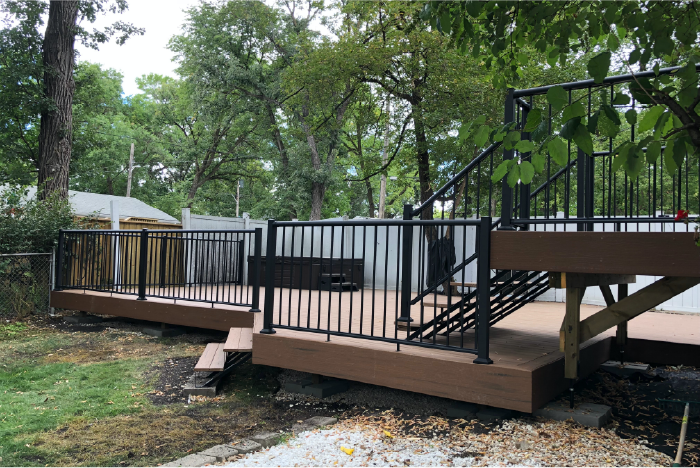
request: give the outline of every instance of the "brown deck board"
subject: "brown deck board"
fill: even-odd
[[[540,232],[493,231],[491,235],[491,269],[538,271],[662,276],[700,277],[700,250],[695,245],[693,238],[694,234],[687,232],[666,232],[660,233],[638,232]]]
[[[106,292],[71,290],[51,292],[51,306],[57,308],[81,311],[98,314],[132,318],[183,326],[204,328],[227,331],[232,327],[254,327],[256,313],[250,313],[248,307],[231,306],[222,304],[212,304],[197,302],[148,297],[146,301],[137,301],[135,295],[113,294]]]
[[[195,372],[201,372],[206,371],[210,372],[223,371],[225,366],[226,356],[224,350],[224,343],[208,343],[204,352],[195,366]]]
[[[252,351],[252,346],[253,328],[231,328],[223,349],[226,352],[248,352]]]

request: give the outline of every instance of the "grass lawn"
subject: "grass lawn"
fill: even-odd
[[[23,323],[2,321],[0,327],[0,466],[43,466],[47,465],[132,466],[157,465],[217,444],[232,442],[259,430],[277,430],[289,426],[301,417],[275,403],[271,397],[277,387],[277,370],[248,364],[232,375],[217,398],[189,403],[182,397],[180,386],[192,371],[194,363],[203,350],[207,341],[215,341],[222,336],[197,334],[168,339],[158,339],[142,335],[134,325],[116,322],[89,327],[75,327],[41,318]]]

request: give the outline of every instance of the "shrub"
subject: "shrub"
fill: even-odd
[[[26,199],[26,191],[16,188],[10,188],[0,192],[0,254],[17,253],[49,253],[57,244],[59,229],[69,229],[78,227],[69,200],[63,200],[55,195],[44,200]]]

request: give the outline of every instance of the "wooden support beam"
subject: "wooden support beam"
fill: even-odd
[[[619,324],[627,321],[649,310],[700,283],[700,278],[676,277],[665,277],[587,318],[581,322],[580,339],[583,342]]]
[[[609,307],[611,306],[616,302],[613,295],[609,285],[600,285],[600,289],[602,293],[607,306]],[[623,286],[627,287],[626,285]]]
[[[618,347],[623,346],[627,344],[628,330],[628,321],[624,321],[617,325],[616,336],[616,343]],[[628,297],[628,285],[618,285],[618,302],[627,297]]]
[[[549,284],[551,288],[564,289],[568,287],[580,287],[603,286],[608,285],[636,283],[636,275],[608,274],[570,273],[564,272],[549,272]]]
[[[576,379],[578,376],[578,368],[580,340],[580,303],[586,288],[566,287],[566,313],[564,321],[564,338],[565,370],[565,378]]]

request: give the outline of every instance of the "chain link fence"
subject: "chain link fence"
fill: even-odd
[[[15,318],[25,317],[30,314],[48,313],[50,309],[50,293],[53,280],[53,254],[46,254],[21,253],[23,254],[0,254],[0,317]]]

